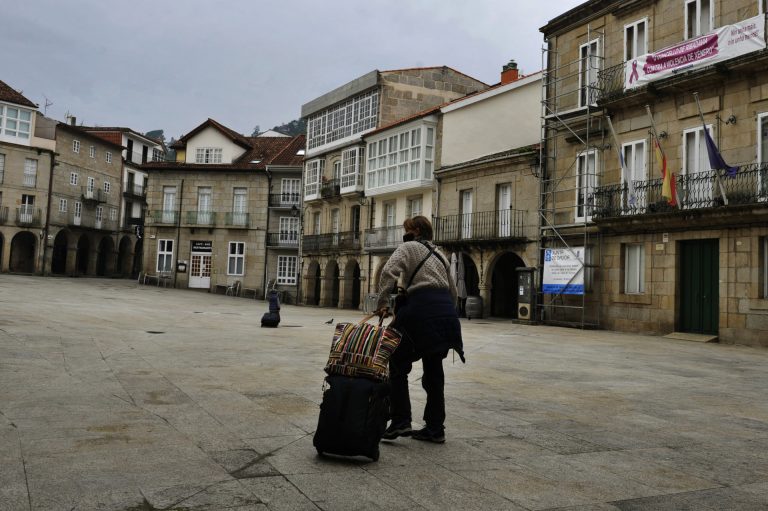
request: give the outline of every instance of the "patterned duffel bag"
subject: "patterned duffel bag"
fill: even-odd
[[[369,378],[378,381],[386,381],[389,376],[389,359],[400,343],[401,335],[396,329],[383,325],[383,318],[380,318],[378,326],[367,322],[376,315],[369,315],[358,323],[340,323],[336,325],[328,362],[325,367],[326,374]]]

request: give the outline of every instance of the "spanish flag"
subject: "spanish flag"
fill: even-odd
[[[662,179],[662,198],[667,200],[667,203],[672,206],[676,206],[677,204],[676,198],[677,194],[676,189],[676,185],[674,173],[670,172],[667,167],[666,157],[662,150],[658,139],[654,133],[653,139],[656,158],[661,171]]]

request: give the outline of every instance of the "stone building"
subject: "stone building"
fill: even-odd
[[[304,137],[245,137],[209,118],[182,138],[172,147],[176,152],[176,162],[151,162],[141,166],[148,175],[148,212],[145,231],[143,281],[169,284],[179,287],[224,292],[229,288],[233,294],[247,294],[263,297],[266,287],[272,284],[292,296],[296,295],[298,256],[298,222],[282,221],[283,217],[299,214],[300,202],[296,187],[301,171]]]
[[[378,206],[375,200],[364,197],[365,166],[371,155],[366,153],[362,136],[376,129],[456,98],[487,88],[485,84],[447,66],[383,71],[374,70],[303,105],[301,115],[307,119],[307,146],[304,173],[304,196],[301,274],[303,278],[302,302],[307,304],[359,308],[365,294],[374,291],[370,256],[362,254],[361,233],[367,227],[373,229]],[[417,141],[409,140],[407,159],[405,149],[398,146],[399,138],[391,147],[386,140],[375,158],[386,158],[388,163],[408,165],[420,177],[431,171],[425,159],[427,134],[426,130]],[[386,173],[384,183],[395,183],[395,178]]]
[[[0,80],[0,272],[41,273],[44,266],[47,233],[46,220],[49,208],[49,195],[50,179],[54,163],[55,137],[52,123],[37,111],[37,105]]]
[[[546,42],[545,94],[542,145],[543,286],[553,286],[542,296],[541,319],[663,335],[677,333],[717,337],[722,341],[768,346],[768,195],[766,191],[768,132],[768,79],[764,3],[751,0],[641,0],[631,1],[591,0],[553,19],[542,29]],[[573,276],[574,289],[546,275],[553,254],[577,263]],[[727,164],[717,162],[716,148]],[[665,158],[668,182],[662,179]],[[664,156],[655,157],[657,142]]]

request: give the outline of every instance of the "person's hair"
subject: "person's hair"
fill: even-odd
[[[421,238],[427,240],[433,240],[433,229],[430,220],[423,216],[419,215],[412,218],[409,218],[404,221],[403,226],[405,231],[418,231]]]

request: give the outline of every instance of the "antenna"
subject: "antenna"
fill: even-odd
[[[53,105],[54,103],[48,99],[46,95],[44,95],[45,100],[44,107],[44,115],[47,115],[47,109],[48,107]]]

